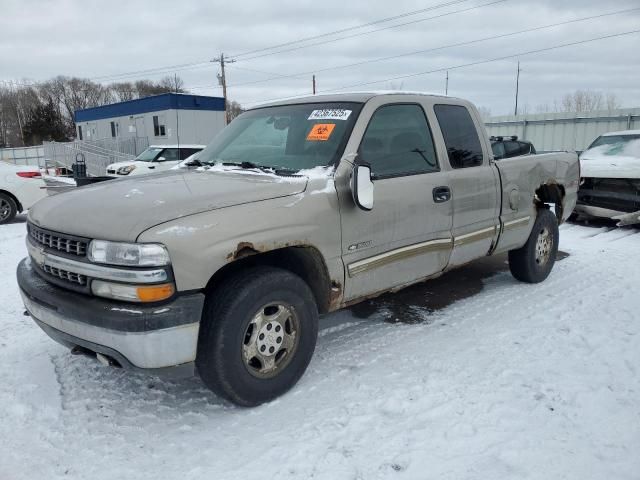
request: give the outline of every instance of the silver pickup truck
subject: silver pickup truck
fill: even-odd
[[[102,183],[44,199],[28,212],[27,257],[20,263],[16,274],[27,312],[48,335],[77,352],[90,353],[106,364],[175,375],[198,373],[208,388],[235,403],[249,407],[270,400],[291,388],[304,373],[315,349],[319,315],[440,275],[444,272],[484,256],[508,252],[510,268],[516,280],[535,283],[545,279],[554,265],[558,244],[558,225],[572,213],[577,195],[579,168],[576,154],[558,153],[493,161],[491,146],[476,108],[467,101],[448,97],[416,94],[352,93],[309,97],[268,104],[245,112],[226,127],[187,169]]]

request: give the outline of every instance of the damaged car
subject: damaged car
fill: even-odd
[[[580,156],[581,176],[581,182],[575,212],[581,216],[612,219],[617,221],[618,226],[640,224],[640,130],[623,131],[606,133],[596,139]]]

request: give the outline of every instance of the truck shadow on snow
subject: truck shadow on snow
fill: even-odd
[[[508,272],[509,268],[506,253],[492,257],[486,257],[446,273],[438,278],[408,287],[396,293],[388,293],[374,299],[364,301],[349,308],[353,315],[359,318],[368,318],[375,314],[381,315],[386,323],[429,323],[434,320],[430,314],[443,309],[457,301],[468,298],[481,292],[484,285],[483,280],[501,272]],[[557,259],[559,262],[570,255],[566,252],[558,251]]]

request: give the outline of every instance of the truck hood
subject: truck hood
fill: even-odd
[[[29,212],[29,220],[41,227],[55,231],[86,237],[117,241],[134,241],[144,231],[156,225],[185,216],[232,206],[298,194],[304,191],[308,180],[307,176],[285,177],[259,172],[232,169],[212,171],[170,171],[144,176],[110,180],[49,197],[37,203]]]
[[[600,155],[590,154],[590,151],[586,151],[580,158],[581,173],[581,177],[596,178],[640,178],[640,158],[628,156],[614,155]]]

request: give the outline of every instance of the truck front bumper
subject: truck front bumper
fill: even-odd
[[[202,293],[176,296],[171,302],[153,306],[113,301],[73,292],[53,285],[42,278],[33,268],[29,258],[24,258],[17,267],[17,278],[23,300],[28,313],[47,334],[59,343],[72,348],[77,346],[113,360],[122,367],[143,370],[151,373],[175,376],[193,375],[197,348],[197,342],[204,297]]]

